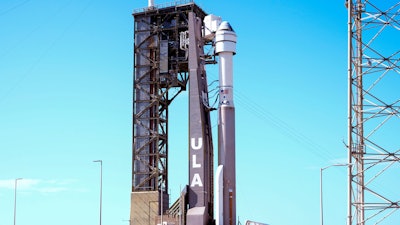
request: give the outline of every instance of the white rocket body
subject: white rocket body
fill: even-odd
[[[229,23],[224,21],[219,26],[215,36],[215,51],[219,58],[219,95],[219,102],[218,147],[219,164],[217,176],[218,183],[217,188],[217,212],[216,225],[236,225],[236,180],[235,157],[235,111],[233,99],[233,56],[236,52],[236,35]]]

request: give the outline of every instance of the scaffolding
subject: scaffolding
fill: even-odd
[[[348,11],[348,48],[349,52],[348,73],[349,84],[348,91],[349,102],[348,123],[348,216],[347,225],[386,224],[397,224],[400,220],[400,196],[398,178],[400,174],[400,139],[398,135],[400,124],[400,26],[400,2],[373,0],[347,0],[346,4]]]
[[[133,114],[132,173],[131,220],[132,224],[145,225],[153,224],[166,213],[169,206],[168,183],[168,108],[170,104],[181,92],[186,90],[188,85],[190,69],[189,61],[189,15],[193,13],[202,19],[206,16],[205,12],[190,0],[176,2],[172,4],[152,6],[134,11],[134,79]]]

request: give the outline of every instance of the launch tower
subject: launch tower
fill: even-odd
[[[214,56],[204,54],[203,46],[212,42],[203,39],[203,20],[206,15],[204,11],[192,1],[182,1],[161,5],[154,5],[150,0],[148,7],[134,11],[134,67],[133,156],[131,206],[130,224],[143,225],[167,223],[170,218],[176,224],[185,224],[186,208],[197,208],[187,214],[199,221],[204,220],[206,224],[213,220],[213,153],[211,135],[211,129],[208,102],[207,77],[204,67],[206,63],[215,63]],[[189,184],[182,198],[173,204],[169,211],[168,180],[168,108],[170,104],[181,92],[185,90],[190,82],[189,99],[189,109],[191,118],[189,122]],[[165,214],[177,216],[173,220]]]

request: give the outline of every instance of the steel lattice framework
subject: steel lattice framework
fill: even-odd
[[[167,169],[168,141],[168,107],[178,94],[185,90],[189,79],[188,62],[186,51],[179,48],[180,34],[188,29],[188,13],[194,11],[198,12],[204,17],[204,12],[194,4],[190,3],[178,7],[174,5],[166,8],[158,9],[159,8],[139,10],[135,15],[135,39],[134,52],[135,62],[134,85],[134,114],[133,119],[134,123],[133,158],[133,180],[132,191],[157,191],[161,189],[168,190]]]
[[[348,162],[349,195],[348,200],[348,225],[381,224],[398,224],[400,220],[400,184],[399,180],[400,170],[400,139],[398,135],[400,130],[400,2],[376,0],[349,0],[346,4],[348,9],[349,49],[348,75],[349,83],[349,91]]]
[[[168,119],[169,105],[181,92],[186,91],[191,76],[198,75],[190,70],[191,60],[204,66],[207,60],[212,62],[213,58],[203,54],[201,59],[190,60],[190,46],[202,46],[191,52],[203,50],[203,42],[195,45],[194,36],[191,43],[189,42],[190,24],[190,15],[196,15],[200,23],[197,27],[200,38],[202,23],[206,13],[191,0],[182,0],[166,4],[152,6],[136,10],[133,15],[135,20],[134,33],[134,82],[133,109],[132,178],[131,209],[130,219],[132,224],[153,224],[159,215],[164,216],[169,206],[168,183]],[[204,77],[206,73],[199,69],[202,74]],[[203,91],[207,94],[207,88]]]

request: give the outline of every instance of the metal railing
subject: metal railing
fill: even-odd
[[[141,13],[150,10],[154,10],[162,8],[173,7],[180,5],[182,5],[190,3],[194,3],[194,0],[175,0],[177,1],[163,3],[154,5],[155,6],[149,7],[145,7],[137,9],[136,8],[133,12],[134,14],[139,13]]]

